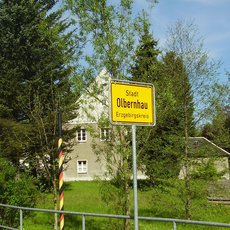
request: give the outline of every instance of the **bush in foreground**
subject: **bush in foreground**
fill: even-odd
[[[37,188],[36,188],[34,179],[25,174],[18,174],[15,168],[6,159],[0,158],[0,172],[1,170],[0,179],[0,203],[18,206],[31,207],[35,207],[38,194]],[[0,223],[5,225],[12,226],[19,226],[19,211],[15,209],[10,209],[2,207],[0,209],[0,214],[1,218]],[[24,216],[28,214],[27,212],[23,212]]]

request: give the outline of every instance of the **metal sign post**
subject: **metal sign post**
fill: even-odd
[[[134,125],[132,125],[132,145],[133,163],[133,182],[134,200],[134,222],[135,230],[138,230],[138,202],[137,185],[137,172],[136,149],[136,126]]]
[[[143,126],[154,126],[156,121],[155,114],[155,90],[153,85],[148,83],[133,82],[129,81],[114,80],[110,80],[110,100],[109,104],[110,120],[112,124],[117,125],[132,125],[132,137],[133,171],[133,180],[134,202],[134,222],[135,230],[138,230],[138,203],[137,174],[136,139],[136,125]]]

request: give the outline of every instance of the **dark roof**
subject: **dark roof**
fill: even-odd
[[[229,156],[230,158],[230,153],[212,142],[206,138],[204,137],[189,137],[189,143],[190,151],[191,156],[199,156],[203,157],[212,156]]]

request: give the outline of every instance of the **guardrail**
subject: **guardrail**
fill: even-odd
[[[226,205],[230,205],[230,198],[226,198],[216,197],[208,197],[208,201],[211,203],[220,204]]]
[[[62,213],[71,215],[75,215],[82,216],[82,230],[85,230],[86,228],[85,218],[90,216],[93,217],[103,217],[107,218],[126,219],[134,219],[133,216],[120,215],[106,214],[89,213],[83,212],[63,211],[54,210],[46,209],[31,208],[2,204],[0,204],[0,207],[4,207],[8,208],[17,209],[19,210],[20,219],[19,228],[21,230],[23,230],[23,211],[43,212],[46,213]],[[204,221],[184,220],[182,219],[164,218],[144,217],[139,216],[138,218],[139,220],[148,221],[167,222],[171,222],[174,230],[178,229],[177,228],[177,223],[191,224],[194,225],[202,225],[219,227],[223,227],[230,228],[230,224],[213,222]],[[17,228],[16,228],[0,225],[0,228],[4,229],[17,230],[19,229]]]

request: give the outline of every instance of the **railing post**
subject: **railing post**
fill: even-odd
[[[82,215],[82,230],[85,230],[85,215]]]
[[[21,208],[20,211],[20,230],[23,230],[23,213]]]
[[[176,230],[177,228],[176,222],[174,220],[173,225],[173,230]]]

